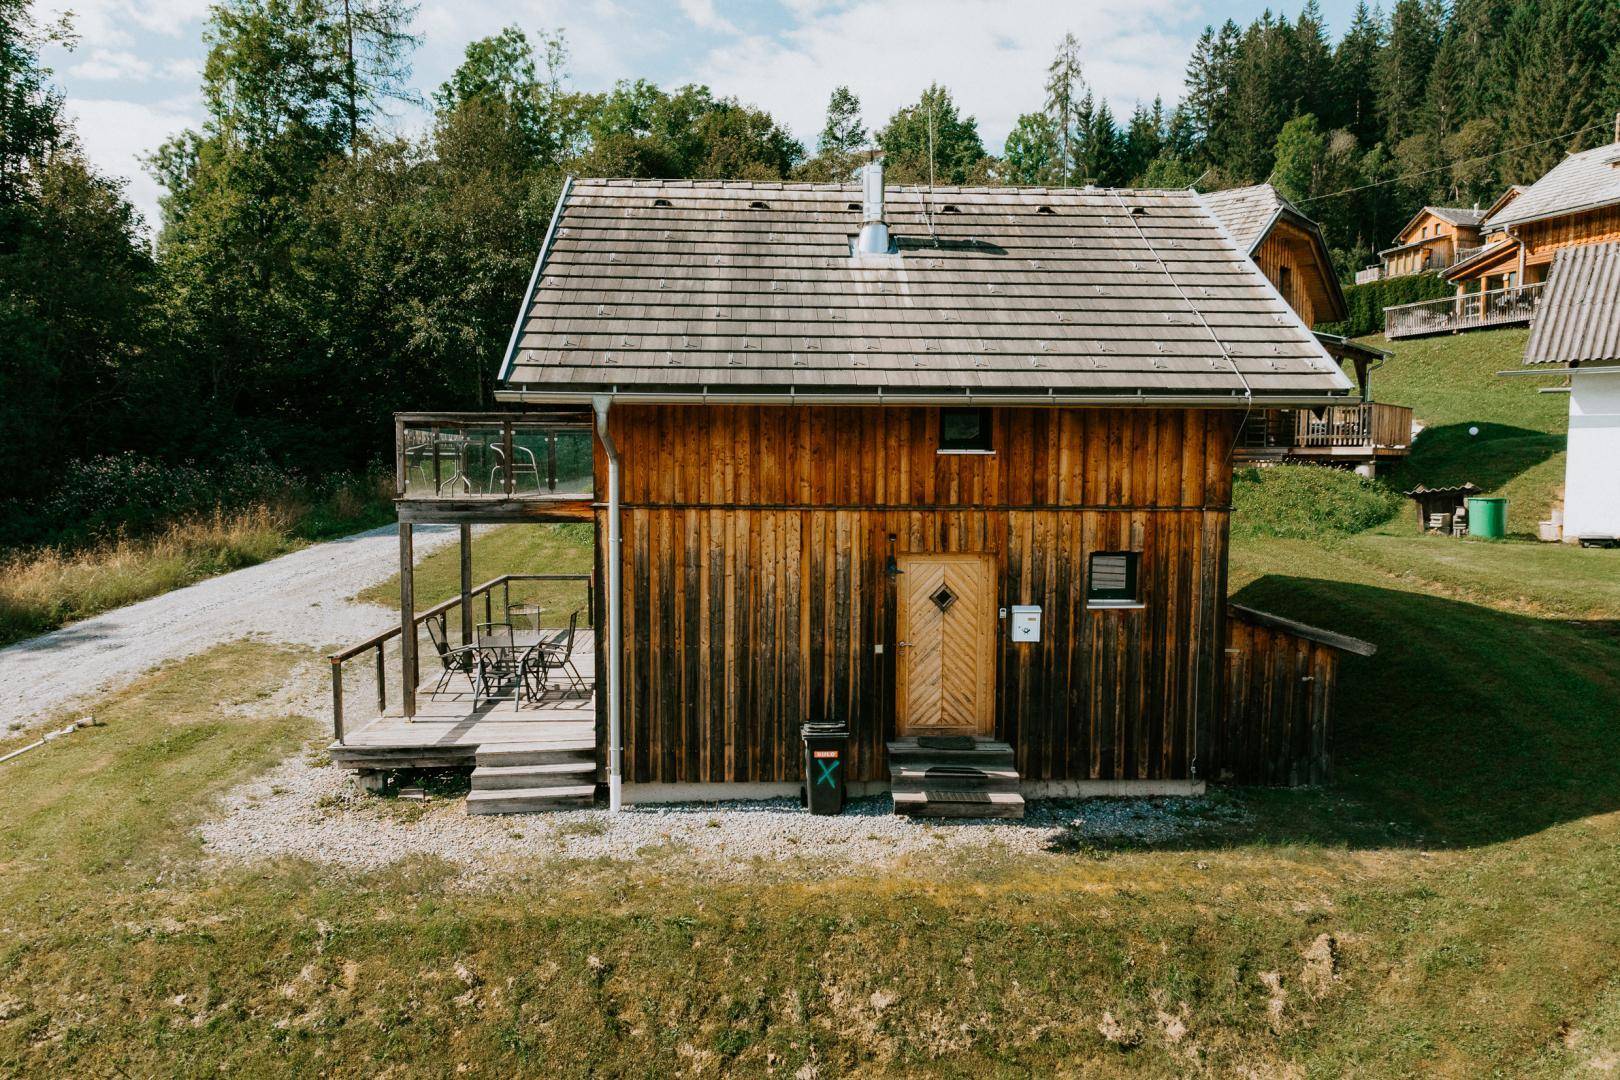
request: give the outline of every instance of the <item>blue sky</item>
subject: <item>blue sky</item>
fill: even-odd
[[[1071,30],[1081,40],[1088,81],[1122,113],[1158,94],[1174,101],[1191,44],[1205,24],[1231,18],[1245,23],[1270,6],[1296,12],[1301,0],[1269,5],[1258,0],[818,0],[423,0],[414,30],[423,40],[414,60],[414,83],[425,95],[455,67],[466,43],[513,23],[530,30],[563,29],[570,44],[572,85],[589,90],[604,89],[620,78],[645,77],[670,86],[693,80],[768,109],[810,145],[832,87],[845,82],[861,97],[868,126],[880,123],[934,79],[950,87],[963,109],[977,117],[988,146],[996,150],[1016,115],[1039,107],[1044,69],[1059,38]],[[155,223],[158,189],[138,161],[172,133],[201,122],[198,87],[208,0],[34,0],[35,14],[45,19],[70,8],[80,40],[72,52],[52,47],[45,56],[67,98],[89,157],[105,172],[128,179],[130,199]],[[1355,0],[1320,0],[1332,34],[1341,33]],[[402,130],[417,130],[423,116],[402,108],[392,122]]]

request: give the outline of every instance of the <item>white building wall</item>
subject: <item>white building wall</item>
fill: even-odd
[[[1582,536],[1620,537],[1620,368],[1572,372],[1566,473],[1564,537],[1570,541]]]

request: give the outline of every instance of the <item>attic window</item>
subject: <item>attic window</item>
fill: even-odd
[[[1118,551],[1114,552],[1094,552],[1090,555],[1086,594],[1087,608],[1123,608],[1143,606],[1139,596],[1139,552]]]
[[[1045,205],[1037,207],[1036,214],[1053,215],[1057,212],[1051,206]]]
[[[771,208],[767,202],[759,200],[749,202],[749,209],[756,210],[767,210]]]
[[[667,208],[673,206],[669,199],[662,198],[656,198],[651,205],[655,208]]]
[[[990,410],[985,408],[942,408],[940,412],[938,454],[993,454],[994,450],[991,440],[992,427]]]

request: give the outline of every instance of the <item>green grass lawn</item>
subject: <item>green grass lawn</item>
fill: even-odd
[[[522,573],[547,574],[591,574],[594,529],[588,524],[507,525],[482,532],[474,539],[473,582],[475,586],[503,574]],[[571,611],[581,610],[581,626],[589,623],[591,617],[583,584],[575,582],[519,582],[510,586],[512,603],[538,603],[543,607],[542,625],[565,626]],[[460,594],[460,546],[450,544],[422,558],[414,573],[416,607],[420,611]],[[399,578],[397,574],[361,592],[356,598],[397,608],[399,604]],[[492,612],[498,616],[505,596],[497,593]],[[451,611],[451,626],[459,626],[459,610]],[[475,619],[483,621],[482,603],[475,606]]]
[[[1610,591],[1576,611],[1542,597],[1543,581],[1561,580],[1574,595],[1620,576],[1620,553],[1411,539],[1399,573],[1371,562],[1351,543],[1245,538],[1234,550],[1233,588],[1244,601],[1374,640],[1377,656],[1346,659],[1340,683],[1337,783],[1327,790],[1221,793],[1248,813],[1244,822],[1161,846],[942,863],[920,860],[808,882],[771,866],[747,882],[712,882],[663,858],[626,869],[591,863],[545,863],[487,888],[470,890],[430,859],[370,874],[286,861],[247,867],[204,862],[191,830],[222,792],[321,731],[318,718],[283,715],[276,691],[297,653],[265,645],[236,645],[157,672],[102,705],[105,723],[7,765],[0,801],[0,1073],[85,1075],[357,1073],[586,1076],[695,1073],[843,1075],[1597,1075],[1620,1054],[1620,739],[1612,704],[1620,698],[1620,605]],[[1543,557],[1545,577],[1515,586],[1508,570],[1525,551]],[[1474,562],[1472,593],[1458,595],[1446,559],[1461,550]],[[522,542],[494,531],[481,560]]]
[[[1558,498],[1563,483],[1568,397],[1536,392],[1555,380],[1498,376],[1496,372],[1521,368],[1528,330],[1509,329],[1389,342],[1380,336],[1363,340],[1395,354],[1369,377],[1375,400],[1413,407],[1416,420],[1424,426],[1409,457],[1386,475],[1389,484],[1406,491],[1420,482],[1434,487],[1471,481],[1490,494],[1509,498],[1509,531],[1531,535]],[[1396,520],[1396,527],[1406,532],[1416,532],[1415,516]]]
[[[101,704],[104,721],[0,769],[0,1073],[19,1075],[723,1075],[1581,1077],[1620,1073],[1620,631],[1620,552],[1418,536],[1402,515],[1367,532],[1288,539],[1245,528],[1233,540],[1231,589],[1242,602],[1374,641],[1376,656],[1344,658],[1336,699],[1335,784],[1311,791],[1224,790],[1211,797],[1243,812],[1155,847],[1068,848],[1033,857],[909,861],[812,878],[772,865],[741,881],[715,881],[669,857],[630,865],[546,861],[478,888],[429,858],[366,874],[288,860],[250,866],[206,862],[192,831],[222,793],[300,744],[321,745],[323,720],[291,714],[277,692],[290,666],[314,658],[263,644],[238,644],[156,672]],[[1380,398],[1409,402],[1441,429],[1479,419],[1482,442],[1421,441],[1405,476],[1454,467],[1521,500],[1560,453],[1517,467],[1559,440],[1561,412],[1507,379],[1456,394],[1408,348],[1380,374]],[[511,526],[479,536],[474,578],[510,571],[583,571],[590,565],[589,529]],[[417,570],[423,606],[457,592],[457,555],[446,548]],[[1468,361],[1482,370],[1511,366],[1513,331],[1442,340],[1504,353]],[[383,583],[365,597],[391,603],[398,583]]]

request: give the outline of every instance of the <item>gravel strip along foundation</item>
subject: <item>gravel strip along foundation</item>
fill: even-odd
[[[645,861],[667,855],[673,865],[692,865],[707,874],[739,875],[756,870],[760,861],[781,863],[812,877],[871,867],[900,858],[989,852],[1036,853],[1118,841],[1151,843],[1234,818],[1236,812],[1219,800],[1177,798],[1032,801],[1026,820],[928,823],[895,816],[888,796],[855,799],[840,816],[811,816],[793,800],[630,806],[616,816],[601,808],[504,817],[468,816],[459,797],[432,798],[424,802],[383,798],[363,792],[348,773],[325,764],[315,757],[297,756],[228,796],[220,816],[200,828],[210,853],[228,859],[298,857],[360,870],[378,869],[414,855],[438,856],[456,865],[470,878],[511,871],[545,859]]]

